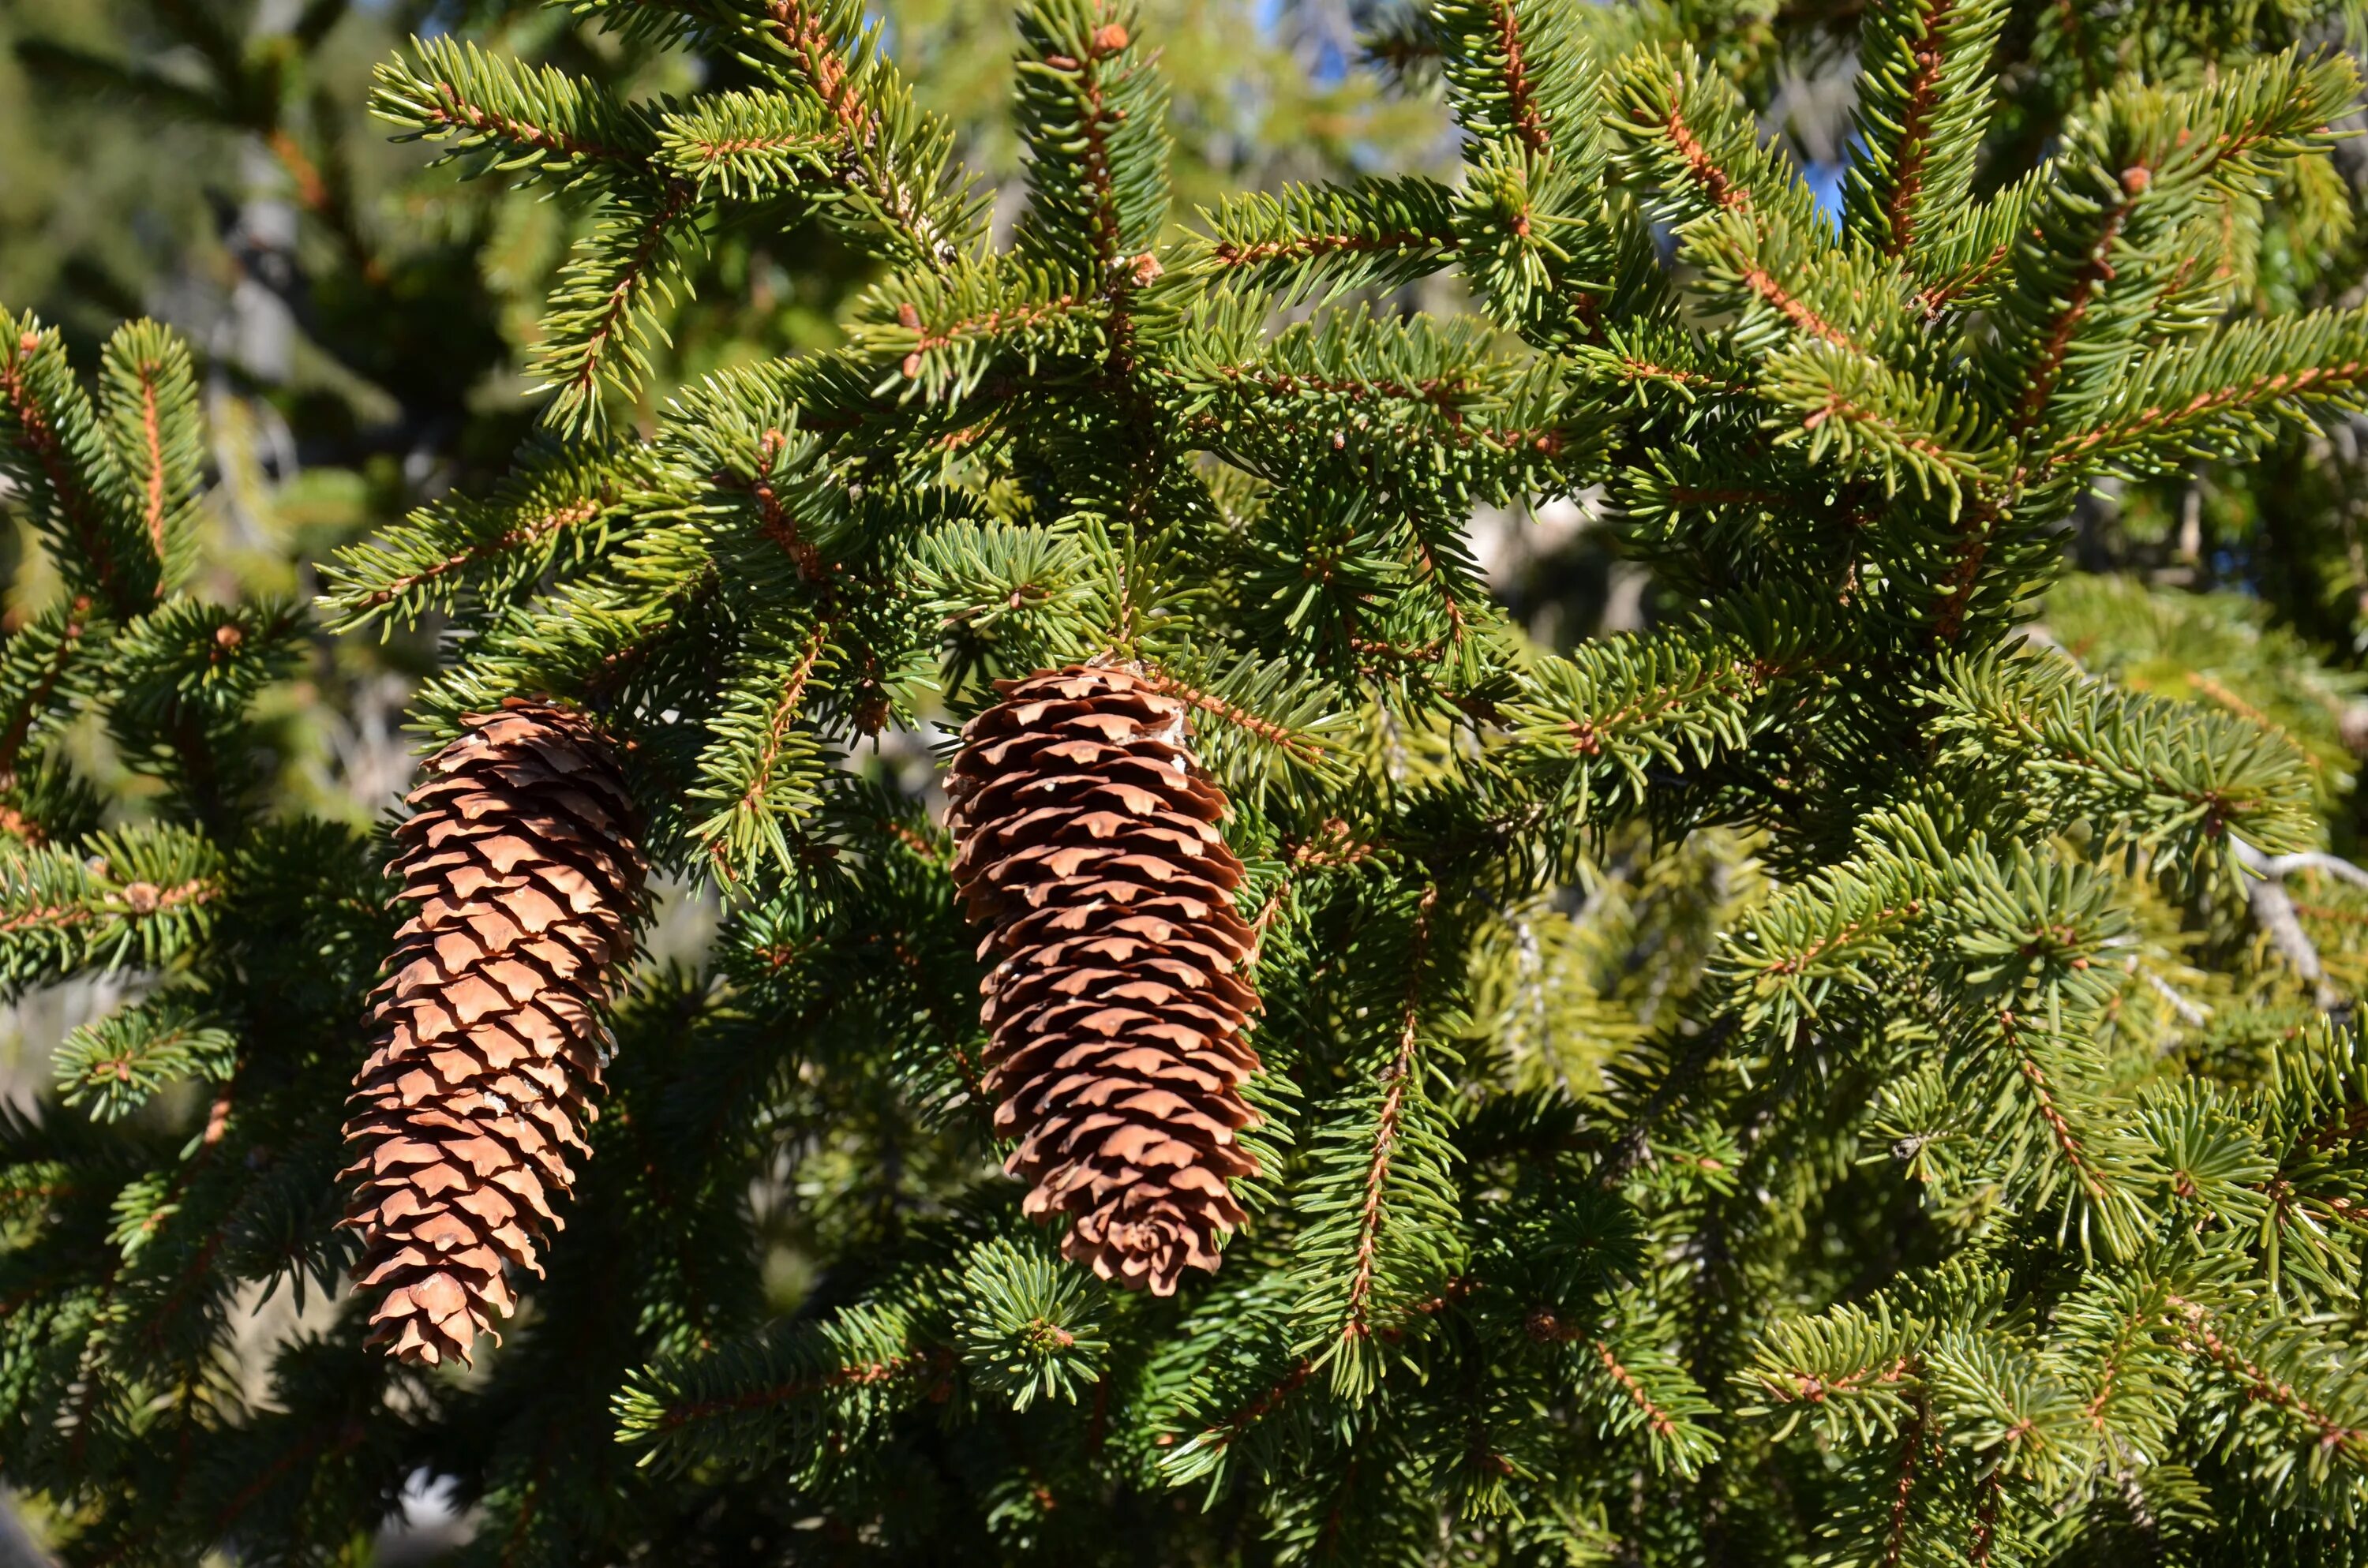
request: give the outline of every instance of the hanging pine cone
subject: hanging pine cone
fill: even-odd
[[[389,977],[376,990],[376,1046],[359,1076],[345,1135],[359,1157],[345,1176],[360,1179],[347,1225],[361,1231],[365,1251],[357,1273],[364,1289],[381,1290],[370,1337],[400,1358],[431,1365],[468,1355],[474,1336],[514,1310],[505,1265],[540,1270],[536,1247],[573,1181],[568,1152],[587,1153],[581,1130],[593,1118],[607,1037],[601,1013],[611,972],[628,958],[645,871],[633,812],[608,744],[583,717],[547,704],[512,699],[501,712],[466,718],[464,733],[429,760],[427,780],[407,798],[416,812],[395,830],[401,849],[390,869],[416,911],[399,934]]]
[[[980,952],[1001,958],[983,984],[983,1018],[993,1030],[984,1089],[1000,1098],[994,1125],[1019,1141],[1005,1168],[1032,1183],[1024,1211],[1073,1217],[1063,1251],[1108,1279],[1171,1295],[1183,1267],[1216,1268],[1218,1237],[1244,1221],[1228,1183],[1257,1169],[1235,1136],[1257,1119],[1237,1091],[1258,1062],[1243,1036],[1258,1000],[1244,975],[1254,936],[1231,904],[1243,869],[1217,830],[1228,802],[1189,749],[1185,705],[1124,668],[1087,665],[997,684],[1004,699],[968,724],[949,783],[959,847],[953,871],[972,919],[992,926]]]

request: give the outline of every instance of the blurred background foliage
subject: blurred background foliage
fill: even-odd
[[[0,301],[63,326],[82,363],[120,319],[150,313],[182,330],[200,358],[215,478],[207,559],[222,589],[312,597],[314,562],[438,494],[488,486],[529,428],[536,399],[522,374],[549,285],[588,215],[579,204],[432,167],[433,148],[395,143],[364,111],[371,69],[412,35],[459,35],[495,51],[565,65],[638,97],[735,85],[738,62],[637,46],[582,26],[564,9],[507,0],[0,0]],[[2032,630],[2123,685],[2215,706],[2292,734],[2314,761],[2332,850],[2356,858],[2368,816],[2355,781],[2368,722],[2368,419],[2288,431],[2261,460],[2102,490],[2082,502],[2065,534],[2069,571]],[[1452,168],[1455,132],[1428,90],[1420,17],[1356,0],[1151,0],[1144,7],[1171,88],[1181,210],[1232,190],[1364,171]],[[1600,1065],[1682,1002],[1716,937],[1768,887],[1747,837],[1716,831],[1672,846],[1625,836],[1603,846],[1591,886],[1508,915],[1484,940],[1476,1027],[1502,1031],[1526,1080],[1597,1089]],[[2191,963],[2130,974],[2133,1025],[2195,1050],[2240,1052],[2328,999],[2368,988],[2368,889],[2325,865],[2296,865],[2276,885],[2294,919],[2166,906],[2148,917]],[[862,264],[818,225],[759,212],[714,235],[655,362],[648,407],[712,368],[833,345],[841,305],[868,281]],[[285,808],[367,823],[384,814],[412,768],[404,704],[437,653],[432,633],[384,642],[316,636],[307,665],[270,697]],[[1855,0],[1661,0],[1631,8],[1637,32],[1692,35],[1732,74],[1832,210],[1847,163]],[[1593,496],[1474,518],[1474,551],[1536,640],[1559,646],[1648,623],[1669,607]],[[992,0],[880,0],[888,45],[924,103],[953,119],[960,158],[996,188],[998,231],[1017,219],[1008,12]],[[2254,311],[2358,305],[2368,296],[2368,140],[2351,139],[2312,187],[2282,191],[2239,251]],[[2082,97],[2121,74],[2163,70],[2108,9],[2021,4],[2002,44],[2007,106],[1992,142],[2002,168],[2047,145]],[[862,1181],[826,1148],[785,1165],[750,1208],[778,1306],[806,1289],[806,1233]],[[26,997],[0,1024],[0,1091],[33,1099],[55,1040],[113,997],[68,992]],[[2289,42],[2305,8],[2263,0],[2183,8],[2203,61],[2222,36]],[[0,527],[1,614],[13,628],[56,590],[56,576],[13,518]],[[76,762],[120,815],[138,815],[141,779],[111,761],[97,726],[76,738]],[[689,957],[712,922],[679,906],[656,949]],[[2313,947],[2316,975],[2270,933],[2298,929]],[[1430,280],[1390,303],[1445,307]]]

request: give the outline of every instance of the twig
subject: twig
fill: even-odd
[[[2150,987],[2168,1002],[2181,1020],[2192,1028],[2203,1028],[2209,1020],[2209,1009],[2188,997],[2158,974],[2149,970],[2141,969],[2140,972]]]
[[[2368,869],[2329,853],[2310,851],[2274,856],[2267,856],[2238,840],[2237,846],[2239,858],[2248,868],[2265,876],[2282,880],[2294,871],[2306,869],[2323,871],[2354,886],[2368,887]]]
[[[2327,977],[2315,944],[2303,927],[2283,878],[2298,869],[2324,870],[2355,885],[2368,886],[2368,871],[2324,851],[2270,856],[2232,835],[2229,842],[2239,863],[2253,875],[2246,883],[2246,894],[2254,918],[2304,981],[2312,986],[2315,1003],[2324,1013],[2346,1014],[2351,1003]]]

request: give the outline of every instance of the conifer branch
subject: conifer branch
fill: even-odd
[[[1661,216],[1680,231],[1722,214],[1750,228],[1773,223],[1807,235],[1818,222],[1798,177],[1759,141],[1749,109],[1725,78],[1704,65],[1690,48],[1638,50],[1616,62],[1609,80],[1615,165],[1632,184],[1652,193]]]
[[[1897,256],[1911,247],[1915,237],[1915,214],[1930,153],[1928,139],[1942,78],[1943,58],[1935,38],[1949,18],[1954,0],[1940,0],[1928,14],[1923,42],[1916,56],[1916,71],[1905,95],[1899,140],[1902,152],[1893,177],[1893,187],[1882,205],[1889,238],[1884,246],[1888,254]]]
[[[1158,690],[1178,697],[1198,710],[1239,729],[1308,766],[1320,766],[1327,760],[1330,753],[1320,738],[1263,716],[1223,696],[1178,678],[1171,672],[1155,667],[1145,670],[1144,677]]]
[[[1790,323],[1793,327],[1836,347],[1861,356],[1867,351],[1837,326],[1819,316],[1814,309],[1764,270],[1754,266],[1745,271],[1741,279],[1745,287]]]
[[[1635,383],[1656,382],[1668,384],[1688,396],[1736,396],[1751,390],[1747,381],[1725,379],[1686,367],[1660,364],[1627,352],[1612,355],[1610,364],[1620,378]]]
[[[636,340],[654,295],[664,293],[666,254],[678,243],[697,191],[685,180],[671,180],[650,205],[622,204],[598,234],[575,254],[546,328],[551,337],[535,357],[535,372],[555,395],[543,415],[557,427],[583,437],[601,420],[601,381],[632,392],[647,368]]]
[[[2074,338],[2103,285],[2115,275],[2110,256],[2138,195],[2146,188],[2152,173],[2142,165],[2133,165],[2121,175],[2124,199],[2108,205],[2099,216],[2097,234],[2087,256],[2070,276],[2069,284],[2044,329],[2033,363],[2024,371],[2022,390],[2009,426],[2018,438],[2027,435],[2046,410]]]
[[[834,623],[821,619],[808,632],[778,687],[759,701],[735,700],[732,711],[715,723],[716,742],[701,760],[701,772],[709,781],[689,791],[693,799],[722,799],[725,807],[693,828],[701,853],[723,886],[736,886],[745,881],[752,848],[762,843],[786,874],[796,875],[799,863],[783,823],[819,805],[821,795],[811,776],[822,756],[809,736],[801,736],[797,727],[806,717],[810,685],[829,646]]]
[[[832,133],[806,107],[773,97],[734,93],[700,100],[685,110],[666,115],[661,124],[656,158],[662,167],[704,190],[712,183],[729,199],[752,199],[784,188],[809,193],[821,201],[832,196],[837,144]]]
[[[1638,1409],[1656,1435],[1666,1438],[1672,1437],[1678,1433],[1678,1423],[1669,1414],[1656,1403],[1634,1374],[1622,1365],[1611,1346],[1601,1340],[1592,1340],[1588,1346],[1619,1389]]]
[[[10,695],[6,725],[0,728],[0,779],[14,779],[25,744],[37,723],[48,717],[68,673],[85,646],[92,606],[88,598],[78,597],[65,606],[50,612],[10,640],[0,661],[0,689]],[[29,644],[35,647],[37,663],[22,676],[15,671],[16,656]],[[49,644],[44,652],[38,647],[43,641]]]
[[[372,113],[404,129],[404,138],[444,141],[479,174],[503,170],[553,176],[564,187],[589,179],[646,181],[655,136],[641,111],[615,100],[603,90],[557,69],[507,62],[449,36],[416,40],[416,67],[395,62],[379,66],[371,99]]]
[[[1291,299],[1327,300],[1350,289],[1395,287],[1450,263],[1460,249],[1452,192],[1432,180],[1406,177],[1351,187],[1292,186],[1276,194],[1255,193],[1229,199],[1204,219],[1209,233],[1199,240],[1201,262],[1221,277],[1237,278]]]
[[[2363,1448],[2368,1448],[2368,1426],[2352,1426],[2314,1404],[2308,1395],[2228,1341],[2218,1314],[2202,1303],[2175,1294],[2166,1298],[2174,1324],[2196,1352],[2228,1374],[2246,1401],[2269,1406],[2293,1416],[2313,1433],[2322,1449],[2342,1449],[2359,1462]]]
[[[1372,1332],[1369,1315],[1380,1230],[1384,1211],[1390,1165],[1395,1153],[1405,1098],[1414,1080],[1416,1053],[1420,1040],[1419,993],[1431,938],[1431,917],[1440,893],[1436,883],[1427,885],[1417,902],[1395,1053],[1383,1073],[1381,1100],[1370,1138],[1371,1153],[1363,1187],[1343,1312],[1338,1332],[1343,1339],[1369,1339]]]
[[[516,469],[483,501],[450,497],[414,511],[397,534],[345,547],[323,570],[327,587],[320,601],[340,630],[356,630],[380,619],[388,627],[416,623],[431,610],[455,608],[467,592],[491,599],[596,551],[637,464],[620,461],[611,449],[565,449],[535,441],[520,452]]]
[[[1930,228],[1951,223],[1968,197],[1974,155],[1987,120],[1987,67],[2008,9],[1994,0],[1895,0],[1873,6],[1861,28],[1860,85],[1852,124],[1862,151],[1845,177],[1843,227],[1890,256],[1921,260]]]
[[[99,443],[86,397],[73,379],[55,329],[43,333],[29,317],[15,321],[0,318],[0,413],[6,416],[0,432],[10,464],[38,498],[38,517],[56,531],[64,551],[59,564],[71,581],[87,580],[91,590],[116,616],[129,618],[145,608],[154,597],[154,578],[123,558],[124,532],[104,496],[116,476],[111,457]]]
[[[1914,298],[1927,320],[1935,319],[1964,297],[1979,290],[1999,273],[2011,256],[2011,246],[2001,242],[1981,257],[1920,288]]]
[[[904,399],[948,406],[969,397],[997,375],[1035,376],[1047,360],[1069,360],[1072,375],[1108,345],[1112,317],[1110,302],[1097,292],[1078,289],[1056,272],[996,258],[983,264],[970,263],[903,274],[885,280],[867,295],[849,341],[854,351],[873,364],[894,367],[870,389],[875,396],[894,391]]]
[[[867,138],[873,123],[872,111],[860,96],[859,86],[822,13],[804,0],[766,0],[765,11],[780,47],[846,135],[859,142]]]
[[[1427,17],[1423,51],[1436,52],[1458,120],[1476,142],[1543,165],[1559,153],[1585,156],[1585,136],[1573,133],[1582,123],[1592,85],[1585,79],[1584,45],[1571,17],[1559,7],[1531,0],[1446,0]],[[1414,57],[1402,51],[1395,56],[1401,69]]]
[[[1910,1507],[1918,1478],[1922,1452],[1929,1440],[1925,1426],[1924,1407],[1919,1400],[1915,1419],[1899,1440],[1896,1477],[1884,1538],[1884,1568],[1899,1568],[1908,1544]]]
[[[1154,253],[1168,207],[1167,101],[1163,80],[1143,59],[1132,35],[1137,19],[1132,6],[1098,0],[1042,0],[1020,9],[1017,107],[1025,144],[1030,199],[1013,237],[1019,254],[1063,278],[1068,287],[1110,301],[1113,349],[1122,352],[1132,335],[1129,296],[1158,276],[1163,267]]]
[[[584,0],[625,49],[532,70],[438,39],[381,75],[381,108],[472,165],[586,190],[598,225],[567,266],[536,360],[567,432],[659,391],[611,440],[532,442],[492,493],[427,506],[330,567],[325,607],[349,625],[451,616],[416,713],[447,734],[526,694],[596,711],[619,772],[484,773],[421,824],[420,919],[499,894],[461,941],[520,955],[481,996],[438,959],[388,982],[464,1029],[485,1099],[454,1091],[443,1055],[388,1082],[407,1114],[527,1130],[536,1065],[605,1085],[614,1112],[506,1194],[570,1223],[533,1281],[496,1245],[469,1262],[489,1302],[534,1292],[493,1385],[448,1381],[390,1427],[383,1372],[340,1333],[289,1345],[260,1414],[214,1391],[246,1284],[335,1273],[334,1117],[387,929],[365,839],[275,806],[298,610],[189,595],[206,468],[194,387],[164,335],[120,336],[86,393],[51,337],[6,324],[0,459],[65,588],[9,628],[0,678],[0,990],[130,969],[142,992],[56,1053],[63,1107],[36,1119],[0,1106],[0,1409],[11,1473],[109,1549],[298,1559],[363,1532],[420,1441],[483,1507],[490,1552],[603,1559],[718,1548],[744,1474],[836,1539],[1024,1556],[1148,1521],[1163,1561],[1267,1555],[1719,1558],[1747,1515],[1765,1556],[1884,1564],[2153,1544],[2211,1554],[2351,1529],[2368,1437],[2346,1367],[2368,1217],[2358,1042],[2293,1001],[2297,934],[2334,999],[2368,875],[2320,849],[2350,684],[2217,597],[2053,593],[2048,624],[2150,696],[2007,642],[2062,563],[2061,518],[2100,473],[2149,483],[2368,403],[2361,313],[2288,310],[2294,278],[2339,292],[2328,132],[2351,76],[2224,28],[2209,57],[2160,18],[2116,17],[2127,79],[2081,101],[2061,27],[2002,28],[2008,0],[1868,0],[1839,232],[1758,121],[1769,65],[1807,43],[1801,16],[1758,17],[1704,60],[1659,23],[1549,0],[1443,0],[1378,48],[1443,82],[1463,169],[1222,197],[1176,242],[1157,40],[1120,0],[1029,0],[1015,119],[1030,189],[999,250],[947,123],[920,110],[858,0]],[[997,1108],[1111,1153],[1078,1178],[1250,1226],[1172,1306],[1120,1312],[1042,1244],[1014,1187],[973,1179]],[[542,918],[582,890],[518,869],[564,839],[595,872],[622,814],[655,861],[731,890],[712,962],[650,966],[609,1019],[567,1007],[564,1064],[493,1028],[633,935]],[[747,205],[851,241],[844,347],[681,377],[657,347],[709,235],[734,277]],[[1044,963],[997,968],[985,1054],[963,906],[983,852],[927,827],[925,734],[1016,676],[1035,749],[965,753],[962,799],[994,801],[1011,887],[1051,869],[1081,900],[1014,912]],[[1651,575],[1650,627],[1552,652],[1520,635],[1531,587],[1491,592],[1468,523],[1558,496]],[[283,128],[279,68],[199,17],[195,55],[264,93],[249,127],[324,217],[348,204],[334,139]],[[742,1256],[752,1212],[825,1282],[777,1324]],[[93,721],[173,824],[93,831],[125,809],[66,740]],[[598,82],[676,58],[746,67],[728,88],[628,104]],[[1459,315],[1321,308],[1453,267]],[[583,1387],[608,1388],[638,1480],[581,1443]],[[959,1450],[962,1484],[883,1524],[875,1503]],[[2268,940],[2184,940],[2243,891]],[[490,1411],[517,1427],[507,1446],[445,1440]],[[1198,1482],[1222,1507],[1168,1508],[1151,1489]],[[1723,1451],[1728,1411],[1782,1424]],[[1755,1327],[1772,1300],[1843,1303]],[[1078,699],[1072,665],[1133,683]],[[1989,134],[1995,52],[2014,121]],[[1107,1225],[1090,1257],[1144,1256]],[[1266,1008],[1251,1065],[1235,1023]]]
[[[1537,101],[1538,94],[1522,54],[1521,20],[1512,0],[1494,0],[1486,7],[1492,12],[1497,32],[1496,44],[1501,62],[1500,87],[1515,137],[1532,153],[1544,153],[1552,145]]]
[[[2073,1172],[2089,1203],[2102,1210],[2114,1197],[2100,1174],[2083,1139],[2075,1131],[2059,1105],[2057,1093],[2045,1070],[2025,1045],[2023,1026],[2010,1009],[2001,1009],[1994,1020],[2014,1060],[2016,1069],[2031,1086],[2037,1112],[2060,1154]]]
[[[160,562],[165,554],[165,472],[155,386],[143,376],[142,390],[142,420],[144,440],[143,520]]]
[[[2147,469],[2169,466],[2199,452],[2239,452],[2269,433],[2262,416],[2311,403],[2342,409],[2357,408],[2368,395],[2368,312],[2316,312],[2271,323],[2239,323],[2223,329],[2203,344],[2172,349],[2155,358],[2115,396],[2096,426],[2066,434],[2046,451],[2042,469],[2118,461]]]
[[[477,565],[492,557],[515,549],[541,542],[551,535],[585,523],[598,516],[605,503],[603,498],[589,497],[571,505],[556,507],[525,520],[492,539],[480,541],[430,562],[411,572],[397,574],[351,601],[353,614],[365,615],[381,609],[453,574]]]
[[[691,36],[742,59],[793,94],[718,95],[668,128],[669,165],[696,184],[714,176],[729,193],[757,188],[803,170],[814,176],[824,218],[897,265],[951,266],[974,233],[979,215],[974,203],[945,181],[952,132],[939,119],[920,110],[879,47],[879,27],[848,0],[602,0],[609,7],[632,10],[634,24],[654,37]],[[697,145],[703,135],[727,142],[753,140],[760,144],[719,150],[723,163],[708,160]],[[793,127],[810,126],[825,142],[809,153]]]
[[[638,167],[643,160],[633,152],[595,141],[561,127],[536,124],[480,103],[464,99],[451,84],[439,82],[435,85],[436,105],[420,111],[418,118],[425,126],[452,132],[469,132],[486,142],[499,142],[526,153],[542,153],[560,163],[600,163]]]

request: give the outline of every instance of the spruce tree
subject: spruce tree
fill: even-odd
[[[1444,93],[1464,166],[1172,206],[1158,38],[1123,5],[1034,0],[1017,19],[1026,199],[1007,241],[858,6],[839,0],[584,0],[626,38],[745,62],[747,85],[644,102],[438,36],[382,69],[374,106],[404,133],[598,204],[540,330],[542,426],[490,494],[438,503],[343,557],[319,613],[346,634],[441,622],[445,655],[416,710],[436,763],[411,820],[379,841],[272,809],[256,698],[310,630],[301,608],[202,597],[184,540],[201,480],[187,357],[153,326],[126,328],[85,391],[53,332],[5,323],[0,415],[10,478],[67,586],[0,650],[8,841],[0,868],[0,979],[17,990],[111,966],[139,996],[61,1052],[58,1106],[6,1122],[0,1467],[50,1501],[77,1562],[362,1561],[368,1531],[424,1471],[475,1505],[484,1561],[1634,1562],[2351,1562],[2368,1551],[2368,1391],[2360,1381],[2368,1077],[2352,1011],[2362,871],[2325,851],[2324,812],[2351,790],[2328,732],[2347,686],[2226,603],[2100,585],[2050,599],[2073,509],[2100,484],[2248,456],[2300,421],[2368,402],[2368,312],[2243,312],[2262,233],[2327,158],[2360,83],[2312,10],[1873,0],[1857,21],[1853,156],[1834,213],[1759,134],[1745,94],[1772,55],[1679,9],[1447,0],[1376,35],[1376,56]],[[806,214],[877,266],[834,351],[738,365],[643,403],[672,303],[718,227],[753,211]],[[1474,507],[1594,497],[1672,607],[1652,629],[1547,651],[1494,601],[1465,541]],[[598,978],[631,945],[642,860],[724,903],[712,962]],[[264,1389],[239,1386],[227,1352],[256,1286],[332,1292],[367,1250],[372,1280],[282,1344]],[[73,762],[86,717],[155,788],[102,813]],[[563,1102],[570,1175],[515,1185],[540,1102],[511,1066]],[[409,1310],[463,1345],[428,1358],[370,1324]],[[791,1233],[803,1279],[764,1278],[752,1231]],[[550,1049],[491,1030],[555,1006]]]

